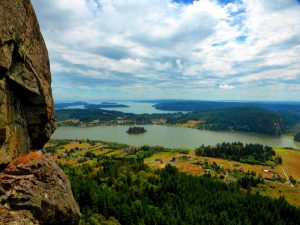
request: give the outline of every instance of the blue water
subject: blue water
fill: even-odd
[[[106,101],[112,103],[123,104],[128,106],[130,107],[118,108],[104,108],[102,109],[109,110],[120,111],[126,113],[142,114],[146,113],[150,114],[157,113],[176,113],[176,111],[168,111],[158,110],[153,107],[153,105],[156,103],[146,103],[130,101]],[[64,107],[67,109],[83,109],[84,107],[83,105],[80,105],[76,106]],[[104,101],[99,101],[95,102],[91,102],[91,103],[96,104],[100,104]]]

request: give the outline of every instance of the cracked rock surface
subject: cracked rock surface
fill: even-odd
[[[1,0],[0,3],[0,164],[7,163],[14,158],[21,154],[33,149],[40,149],[49,139],[55,129],[55,125],[53,101],[51,89],[51,77],[49,61],[47,49],[41,33],[35,13],[30,0]]]
[[[46,156],[38,152],[29,152],[33,150],[41,149],[50,138],[56,127],[52,94],[51,89],[51,78],[50,67],[47,49],[41,33],[35,13],[30,0],[0,0],[0,224],[11,225],[63,224],[74,225],[79,223],[80,215],[79,207],[74,199],[69,181],[64,173],[50,156]]]

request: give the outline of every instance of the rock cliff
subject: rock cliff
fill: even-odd
[[[2,0],[0,3],[0,148],[0,163],[6,163],[15,157],[26,152],[30,149],[37,149],[42,148],[55,129],[54,110],[51,89],[51,78],[49,62],[47,50],[44,42],[34,10],[29,0]]]
[[[29,151],[42,148],[49,139],[55,128],[54,109],[51,88],[51,78],[48,54],[34,10],[29,0],[0,0],[0,225],[5,224],[63,224],[74,225],[79,223],[80,215],[79,208],[73,197],[69,181],[64,173],[50,156],[45,156],[41,153]]]

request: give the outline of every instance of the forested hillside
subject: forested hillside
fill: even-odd
[[[79,167],[68,165],[63,166],[71,181],[74,195],[81,208],[84,218],[83,224],[97,224],[97,218],[101,218],[100,214],[113,221],[113,217],[117,219],[122,224],[159,224],[163,225],[186,224],[186,225],[195,224],[292,224],[290,225],[300,224],[300,210],[292,206],[282,198],[275,200],[268,197],[263,197],[257,194],[253,195],[240,190],[239,185],[234,183],[226,184],[210,176],[196,177],[179,172],[175,167],[167,165],[165,169],[155,171],[154,174],[141,160],[129,159],[110,159],[99,160],[95,166],[84,165]]]
[[[206,122],[198,127],[201,128],[216,130],[228,130],[243,131],[260,133],[265,134],[278,135],[282,134],[283,130],[283,125],[282,120],[280,116],[274,113],[267,110],[251,107],[239,107],[236,108],[221,109],[201,114],[201,119]]]
[[[273,112],[280,116],[282,119],[286,129],[290,129],[294,125],[300,123],[300,102],[223,102],[203,101],[173,100],[167,100],[165,101],[161,101],[153,106],[157,109],[171,111],[184,111],[201,112],[205,112],[214,111],[220,109],[242,107],[253,107],[268,110]]]

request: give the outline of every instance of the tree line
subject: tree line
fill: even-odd
[[[217,158],[221,158],[235,161],[248,163],[253,164],[264,164],[268,161],[272,161],[278,164],[282,164],[282,159],[280,156],[276,156],[276,154],[273,148],[268,146],[264,146],[260,144],[244,144],[240,142],[226,143],[225,142],[214,146],[205,146],[203,145],[195,149],[195,154],[198,156],[203,156]]]

